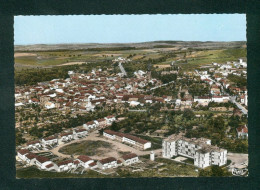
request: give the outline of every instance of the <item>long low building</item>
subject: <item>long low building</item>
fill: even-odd
[[[227,150],[216,147],[211,145],[211,140],[203,138],[195,139],[197,138],[186,138],[182,136],[178,135],[172,135],[165,139],[163,140],[162,149],[162,156],[165,158],[171,158],[179,155],[194,159],[194,165],[200,168],[204,168],[207,167],[211,165],[216,165],[221,166],[226,164],[227,162]]]
[[[148,141],[132,135],[119,132],[117,132],[110,130],[104,130],[103,135],[104,136],[113,140],[118,140],[116,141],[124,142],[128,144],[130,144],[140,149],[146,150],[145,149],[151,148],[151,142]]]

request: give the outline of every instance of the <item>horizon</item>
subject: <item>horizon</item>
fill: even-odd
[[[59,16],[14,16],[14,45],[21,45],[46,44],[71,44],[94,43],[137,43],[159,41],[221,41],[225,42],[232,41],[246,41],[246,14],[181,14],[175,15],[171,14],[165,15],[149,15],[81,15]]]
[[[205,43],[210,42],[219,43],[223,43],[240,42],[247,42],[246,40],[230,41],[196,41],[192,41],[176,40],[158,40],[156,41],[150,41],[138,42],[134,42],[118,43],[108,43],[110,42],[105,43],[101,43],[91,42],[92,43],[84,42],[80,43],[75,42],[65,43],[48,43],[30,44],[14,44],[14,46],[22,46],[39,45],[72,45],[81,44],[79,45],[88,44],[134,44],[151,43],[159,43],[176,42],[200,42]]]

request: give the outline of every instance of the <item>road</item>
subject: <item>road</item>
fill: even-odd
[[[148,91],[154,90],[161,87],[166,86],[169,84],[174,83],[176,81],[171,81],[171,82],[160,85],[149,89],[150,90],[145,90]]]
[[[236,102],[235,98],[236,100],[236,97],[232,96],[230,96],[230,98],[231,102],[236,104],[236,105],[242,112],[242,113],[247,115],[248,114],[248,110],[241,105],[240,103]]]
[[[119,63],[119,67],[124,76],[127,76],[127,74],[124,68],[121,63],[120,61]]]

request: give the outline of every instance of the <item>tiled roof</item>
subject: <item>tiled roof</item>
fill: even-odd
[[[37,156],[36,159],[37,160],[41,163],[43,163],[48,161],[50,160],[46,157],[42,156]]]
[[[109,163],[114,161],[118,161],[113,157],[109,157],[101,160],[98,161],[102,164],[104,164]]]
[[[133,153],[128,154],[124,155],[121,157],[125,160],[131,159],[137,157],[137,155]]]
[[[80,155],[77,159],[81,160],[82,162],[86,162],[93,159],[91,159],[91,158],[85,155]]]
[[[24,155],[31,152],[27,149],[22,149],[18,151],[21,155]]]

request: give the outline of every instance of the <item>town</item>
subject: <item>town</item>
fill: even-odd
[[[248,149],[247,140],[248,136],[247,119],[248,94],[246,86],[247,64],[243,56],[231,61],[217,62],[189,67],[187,65],[188,53],[192,58],[192,52],[182,51],[181,58],[177,56],[167,64],[155,64],[149,59],[137,66],[136,55],[132,54],[127,56],[111,56],[104,67],[85,62],[79,64],[83,68],[87,66],[88,70],[82,70],[77,66],[68,68],[65,78],[58,78],[26,85],[16,85],[15,92],[15,117],[16,121],[17,169],[21,171],[28,169],[38,170],[44,172],[51,172],[55,174],[64,173],[71,175],[90,177],[120,177],[131,176],[135,177],[172,176],[209,176],[209,167],[218,166],[224,175],[247,175],[247,158],[241,157],[239,153],[247,154]],[[181,167],[183,171],[175,171]],[[167,55],[172,55],[169,51]]]

